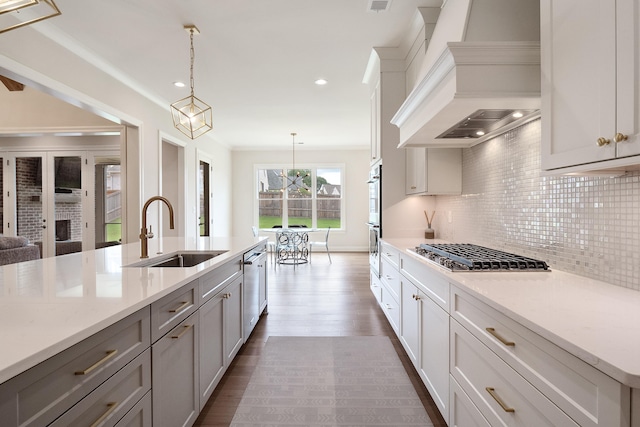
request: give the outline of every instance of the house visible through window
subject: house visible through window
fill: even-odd
[[[306,169],[257,169],[258,224],[259,228],[287,227],[300,226],[312,228],[342,228],[343,220],[343,185],[344,175],[342,167],[322,167]]]

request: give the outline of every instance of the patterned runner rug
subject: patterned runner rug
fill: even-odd
[[[388,337],[374,336],[350,336],[346,337],[270,337],[232,421],[233,427],[254,426],[432,426],[431,422]]]

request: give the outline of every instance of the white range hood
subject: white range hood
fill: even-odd
[[[417,82],[409,95],[390,122],[400,129],[400,147],[422,146],[437,147],[469,147],[539,116],[540,100],[540,33],[539,0],[445,0],[422,64]]]

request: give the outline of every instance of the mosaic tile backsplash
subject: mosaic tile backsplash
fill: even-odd
[[[474,243],[544,260],[554,269],[565,271],[640,291],[640,172],[632,172],[620,177],[590,177],[540,176],[540,119],[488,141],[463,151],[463,196],[437,196],[436,208],[440,215],[435,215],[434,224],[438,238],[460,243]]]

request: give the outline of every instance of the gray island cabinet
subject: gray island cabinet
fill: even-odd
[[[66,426],[80,423],[93,426],[188,426],[194,423],[201,410],[245,340],[243,336],[243,252],[263,245],[257,240],[230,253],[219,262],[194,274],[194,279],[173,287],[172,291],[53,356],[0,384],[0,418],[3,426]],[[178,273],[167,272],[163,279]]]

